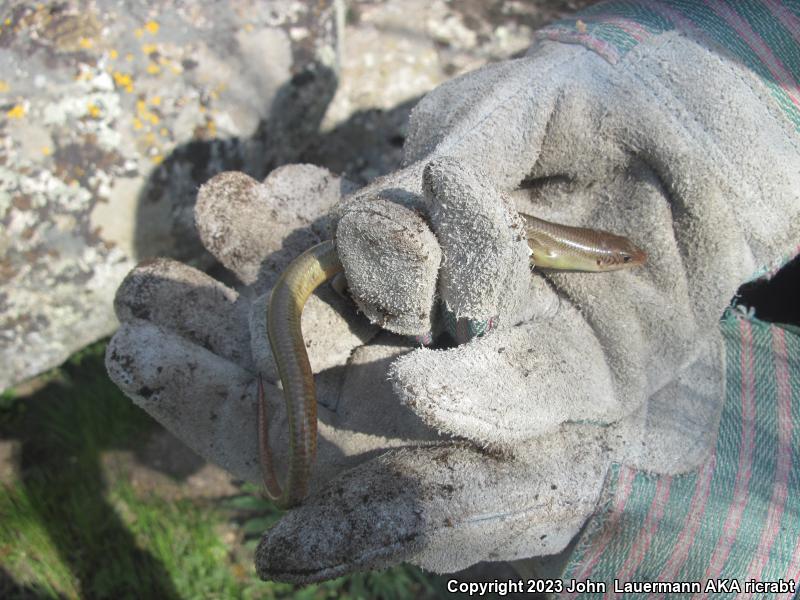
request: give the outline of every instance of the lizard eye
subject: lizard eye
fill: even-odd
[[[623,257],[623,262],[627,263],[631,261],[633,257],[626,255]]]

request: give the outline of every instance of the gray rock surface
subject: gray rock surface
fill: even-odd
[[[290,2],[241,0],[224,3],[73,1],[36,3],[2,2],[0,29],[0,390],[57,365],[71,353],[117,328],[111,302],[118,284],[138,260],[167,255],[206,268],[214,266],[195,232],[193,210],[198,186],[220,171],[237,170],[261,180],[272,168],[291,161],[320,164],[361,184],[398,167],[408,113],[420,96],[453,76],[525,50],[534,29],[589,2],[396,0]]]
[[[239,0],[227,3],[72,1],[61,3],[10,2],[0,13],[0,121],[0,390],[57,364],[78,348],[113,331],[117,325],[111,305],[117,285],[138,260],[158,254],[209,266],[194,228],[193,207],[198,186],[220,170],[238,169],[260,179],[276,165],[296,159],[304,143],[315,132],[335,88],[338,46],[337,13],[333,0],[312,3]]]

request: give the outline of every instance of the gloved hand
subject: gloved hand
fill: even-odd
[[[613,53],[576,22],[574,39],[596,49],[543,40],[523,59],[492,65],[442,86],[424,99],[413,113],[405,168],[346,198],[335,210],[335,236],[351,293],[368,318],[389,331],[421,336],[446,320],[459,338],[493,324],[497,330],[448,351],[415,349],[384,333],[363,347],[371,328],[347,338],[353,311],[326,312],[321,303],[307,307],[303,325],[321,391],[320,448],[313,483],[327,482],[265,535],[256,557],[262,577],[303,582],[406,560],[442,573],[477,562],[549,554],[562,550],[598,503],[607,466],[612,459],[659,474],[689,470],[703,458],[713,438],[722,394],[720,343],[715,323],[740,282],[791,253],[800,233],[798,151],[792,107],[773,101],[774,88],[745,64],[676,31],[636,30],[639,42]],[[254,372],[269,372],[259,309],[246,325],[256,299],[290,258],[317,240],[300,229],[281,243],[281,235],[323,213],[329,203],[289,224],[285,220],[303,205],[280,203],[281,193],[228,174],[205,187],[198,205],[198,224],[208,249],[253,288],[237,294],[204,276],[172,263],[157,262],[134,271],[118,293],[118,312],[124,324],[108,348],[108,370],[123,389],[194,448],[239,475],[255,480]],[[564,223],[600,228],[628,236],[650,255],[645,268],[613,273],[533,273],[528,270],[524,243],[510,203],[536,216]],[[273,449],[286,447],[280,394],[269,389]],[[294,188],[288,196],[305,202],[314,197]],[[602,14],[594,14],[590,26],[602,26]],[[298,173],[295,186],[315,179]]]

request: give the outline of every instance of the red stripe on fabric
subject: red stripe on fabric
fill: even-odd
[[[658,530],[667,503],[670,495],[671,477],[665,476],[658,479],[654,496],[641,530],[632,545],[625,562],[614,577],[621,581],[627,581],[640,565]],[[615,594],[607,592],[604,598],[614,598]]]
[[[708,40],[708,36],[706,32],[701,29],[693,22],[676,10],[674,10],[668,6],[665,6],[654,0],[642,0],[642,4],[665,18],[684,31],[690,31],[699,38]]]
[[[773,0],[762,0],[767,9],[776,17],[776,19],[783,23],[795,41],[800,45],[800,20],[780,2]]]
[[[635,470],[622,465],[618,474],[617,487],[613,505],[606,522],[604,530],[600,538],[594,542],[587,553],[588,560],[585,556],[583,567],[573,576],[577,580],[585,580],[594,568],[611,540],[617,532],[618,526],[630,495],[635,474]],[[572,598],[577,596],[578,592],[572,592],[565,597]]]
[[[645,28],[636,22],[624,19],[611,18],[606,21],[610,23],[632,36],[638,43],[650,37],[650,32]]]
[[[686,561],[697,532],[703,521],[711,482],[716,468],[716,455],[712,455],[697,474],[694,493],[686,516],[684,520],[680,535],[673,547],[673,553],[667,561],[656,580],[666,582],[675,581],[679,573]],[[665,598],[664,594],[656,597]]]
[[[722,3],[706,0],[705,4],[709,7],[739,33],[741,38],[756,54],[794,104],[800,108],[800,97],[798,97],[798,84],[791,73],[775,55],[757,32],[736,12]]]
[[[598,53],[612,64],[616,64],[619,59],[619,52],[610,44],[587,34],[583,34],[572,30],[557,26],[551,26],[536,33],[537,37],[564,43],[575,43],[580,44]]]
[[[754,371],[752,335],[752,327],[747,319],[739,319],[741,338],[741,370],[742,376],[741,399],[741,425],[739,459],[732,500],[715,550],[703,579],[703,587],[709,579],[718,577],[724,567],[737,536],[745,506],[749,497],[748,490],[751,475],[754,450],[755,428]],[[706,598],[708,594],[704,593],[700,598]]]
[[[748,570],[747,579],[763,580],[763,571],[769,558],[770,551],[778,535],[788,495],[788,482],[792,464],[792,450],[791,393],[785,335],[780,327],[772,327],[773,349],[777,394],[778,443],[776,467],[771,497],[764,528],[757,550]]]
[[[795,547],[784,578],[793,580],[796,582],[800,583],[800,540],[799,538]],[[789,379],[788,354],[786,356],[787,361],[786,380],[786,392],[789,397],[790,404],[791,402],[792,391]],[[795,597],[793,593],[789,593],[784,597],[788,600]],[[785,334],[781,328],[784,341],[785,343]],[[797,450],[792,447],[792,451],[796,452]],[[788,416],[791,417],[791,412]],[[786,352],[784,348],[784,353]]]
[[[587,23],[610,24],[624,31],[633,37],[638,42],[642,42],[653,34],[638,22],[622,17],[610,17],[601,15],[582,16],[581,20]]]
[[[630,27],[630,23],[626,23],[621,21],[615,22],[615,20],[608,20],[607,22],[615,27],[620,30],[631,36],[638,44],[648,38],[639,31],[632,27]]]

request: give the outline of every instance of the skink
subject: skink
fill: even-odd
[[[280,487],[269,447],[267,405],[262,382],[259,376],[258,427],[260,462],[267,496],[283,509],[298,505],[307,493],[311,467],[316,455],[317,433],[317,404],[314,380],[301,330],[301,315],[306,301],[317,287],[343,270],[333,241],[325,241],[307,250],[289,265],[274,287],[269,302],[267,316],[268,336],[283,387],[289,430],[289,463],[285,485]],[[599,272],[628,268],[644,264],[647,255],[625,237],[599,230],[561,225],[524,214],[532,265],[545,268]]]
[[[587,228],[567,226],[547,221],[525,214],[520,213],[525,222],[528,244],[531,251],[531,261],[536,267],[563,270],[601,272],[622,269],[642,265],[646,260],[646,254],[628,239],[605,231]]]

